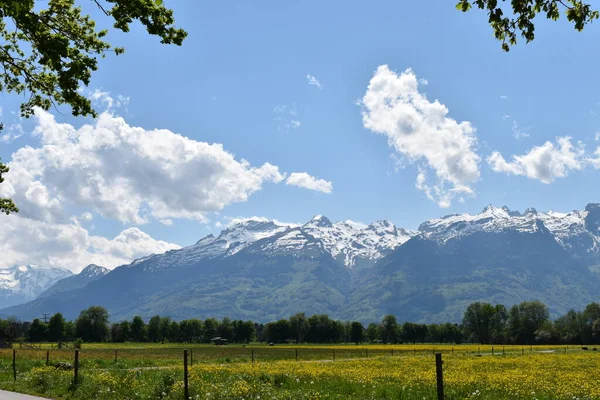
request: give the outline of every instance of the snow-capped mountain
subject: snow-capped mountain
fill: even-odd
[[[42,292],[38,297],[43,297],[84,287],[88,284],[101,278],[110,272],[107,268],[93,264],[91,264],[86,267],[78,274],[69,276],[58,281]]]
[[[420,225],[419,230],[425,237],[442,242],[477,232],[498,232],[506,230],[513,230],[521,232],[535,232],[541,229],[547,229],[561,246],[578,258],[586,258],[597,254],[600,250],[600,238],[598,230],[600,219],[600,204],[588,204],[584,211],[574,211],[567,213],[563,213],[552,211],[540,212],[533,208],[528,208],[522,213],[503,207],[488,206],[478,214],[455,214],[427,221]]]
[[[277,221],[253,218],[236,223],[221,232],[219,236],[208,235],[191,246],[159,255],[154,255],[137,260],[131,264],[132,267],[139,263],[152,259],[151,269],[169,268],[184,264],[189,264],[199,259],[234,255],[255,242],[262,241],[261,251],[289,251],[298,250],[312,246],[322,247],[335,259],[351,269],[359,264],[371,265],[386,254],[418,233],[397,227],[389,221],[379,221],[366,225],[348,220],[333,223],[326,217],[318,215],[304,225],[281,223]]]
[[[596,300],[600,287],[600,204],[589,204],[584,210],[562,213],[553,211],[541,212],[531,208],[521,213],[504,207],[489,206],[477,214],[450,215],[424,222],[416,232],[398,228],[388,221],[378,221],[368,225],[347,220],[334,223],[321,214],[301,225],[254,218],[236,221],[217,235],[210,235],[188,247],[142,258],[121,267],[77,289],[68,288],[68,295],[60,292],[41,297],[26,304],[1,310],[0,315],[16,315],[23,318],[33,318],[49,309],[62,312],[69,318],[75,318],[83,308],[99,304],[105,306],[114,320],[135,316],[168,315],[176,319],[218,317],[226,317],[267,322],[299,312],[310,314],[326,313],[334,317],[365,322],[380,321],[385,314],[392,314],[403,320],[432,322],[459,321],[467,305],[474,301],[486,301],[510,306],[519,301],[536,299],[545,302],[554,316]],[[63,281],[75,281],[75,277]]]
[[[35,299],[38,295],[58,281],[62,279],[73,275],[71,271],[61,268],[40,266],[36,265],[22,265],[4,269],[0,269],[0,307],[6,307],[26,302]]]

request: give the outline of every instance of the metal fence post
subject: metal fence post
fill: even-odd
[[[436,356],[436,369],[437,391],[437,396],[438,400],[444,400],[444,395],[443,374],[442,365],[443,363],[442,358],[442,354],[438,353],[434,356]]]
[[[184,349],[184,356],[183,354],[184,362],[184,395],[186,400],[190,399],[189,398],[189,392],[188,371],[188,353],[187,349]]]

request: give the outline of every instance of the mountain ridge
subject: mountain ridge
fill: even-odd
[[[599,240],[600,204],[589,203],[584,210],[567,213],[540,212],[530,207],[522,213],[503,207],[488,206],[478,214],[454,214],[424,221],[417,232],[403,229],[384,219],[368,225],[347,220],[333,223],[320,214],[304,224],[286,224],[259,218],[241,220],[223,230],[218,236],[208,235],[191,246],[141,258],[119,267],[82,288],[38,299],[23,305],[0,310],[0,314],[11,314],[29,318],[40,312],[61,311],[72,317],[86,305],[105,304],[114,318],[132,317],[136,313],[147,317],[159,313],[178,318],[216,316],[266,321],[296,312],[322,313],[365,321],[379,320],[387,313],[392,313],[403,319],[432,322],[459,319],[458,310],[471,301],[501,301],[508,305],[527,299],[541,299],[547,303],[553,313],[563,312],[565,307],[577,307],[597,297],[600,279],[594,269],[600,262]]]

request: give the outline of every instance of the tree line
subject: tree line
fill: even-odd
[[[279,343],[447,343],[518,344],[600,344],[600,303],[591,303],[582,311],[571,310],[554,321],[550,320],[548,307],[540,301],[526,301],[508,308],[500,304],[494,305],[483,302],[472,303],[466,309],[461,323],[424,324],[408,322],[400,323],[394,315],[386,315],[380,323],[371,323],[366,326],[357,321],[339,321],[322,314],[307,316],[301,312],[288,318],[262,324],[249,321],[211,318],[176,321],[164,316],[155,316],[146,321],[139,316],[110,324],[107,310],[102,307],[94,306],[82,311],[75,321],[67,321],[61,313],[56,313],[46,322],[36,319],[30,322],[23,322],[14,318],[0,319],[0,341],[59,342],[80,340],[84,342],[149,342],[160,343],[171,342],[210,343],[216,336],[232,343],[266,342]]]

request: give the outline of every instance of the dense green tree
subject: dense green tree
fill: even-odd
[[[172,321],[169,326],[168,335],[167,337],[170,342],[176,342],[181,341],[180,336],[180,327],[178,322],[174,321]]]
[[[366,331],[366,336],[369,342],[372,343],[378,340],[380,340],[380,327],[379,325],[374,323],[370,323],[367,328]]]
[[[28,333],[28,337],[29,341],[34,342],[41,342],[46,340],[47,336],[47,325],[39,319],[35,318],[32,322],[29,327]]]
[[[135,316],[132,321],[130,331],[131,339],[135,342],[141,342],[145,341],[146,337],[146,324],[140,316]]]
[[[508,315],[508,328],[509,336],[512,342],[516,343],[533,344],[535,341],[536,331],[542,327],[545,322],[549,320],[549,312],[546,305],[538,301],[525,301],[510,308]]]
[[[76,338],[76,325],[74,321],[68,321],[65,323],[64,338],[67,341],[74,341]]]
[[[169,337],[170,325],[171,327],[172,319],[169,317],[162,317],[160,318],[159,329],[159,336],[158,341],[164,342],[166,340],[170,340]]]
[[[400,328],[398,324],[395,316],[391,315],[388,315],[383,318],[382,323],[382,338],[383,342],[388,343],[396,343],[399,341],[400,333]]]
[[[355,321],[351,323],[350,334],[350,341],[356,344],[357,345],[363,342],[364,341],[364,337],[365,329],[361,322]]]
[[[309,323],[307,318],[304,313],[298,313],[290,317],[290,323],[294,338],[296,343],[299,343],[303,341],[309,328]]]
[[[600,343],[600,319],[596,319],[598,320],[595,320],[592,326],[592,336],[594,343]]]
[[[111,324],[111,342],[122,343],[131,340],[131,323],[125,320],[118,323]]]
[[[440,341],[443,343],[456,343],[458,344],[463,342],[463,336],[462,331],[457,324],[448,323],[444,323],[439,326],[440,334]]]
[[[76,334],[78,338],[80,338],[86,342],[101,342],[106,340],[109,334],[108,313],[105,308],[98,306],[93,306],[81,312],[76,322]]]
[[[48,337],[50,341],[56,342],[60,342],[65,340],[66,321],[62,314],[63,313],[55,313],[50,319],[48,325]]]
[[[535,39],[535,26],[533,21],[537,15],[541,14],[552,20],[558,20],[561,14],[561,6],[568,21],[573,23],[576,30],[581,31],[588,24],[600,16],[598,12],[592,9],[591,5],[579,0],[510,0],[510,7],[505,4],[509,2],[494,0],[460,0],[455,8],[465,12],[474,6],[485,11],[488,16],[488,22],[493,29],[495,38],[502,42],[502,48],[508,52],[511,46],[517,44],[517,36],[521,35],[527,43]]]
[[[285,342],[293,337],[293,333],[290,322],[286,319],[282,319],[277,321],[268,323],[265,326],[264,332],[265,338],[268,342],[281,343]]]
[[[593,325],[594,321],[599,320],[600,320],[600,304],[596,303],[591,303],[586,306],[586,307],[583,313],[583,314],[587,321],[590,325]]]
[[[231,321],[229,318],[225,317],[218,325],[217,330],[217,336],[224,338],[230,341],[233,339],[233,329]]]
[[[213,318],[209,318],[204,321],[203,334],[203,342],[209,343],[211,339],[215,337],[217,332],[217,328],[219,324],[217,320]]]
[[[254,340],[256,336],[255,331],[254,323],[251,321],[234,320],[232,323],[233,333],[233,341],[237,343],[248,343]]]
[[[557,333],[564,342],[574,344],[579,344],[590,343],[592,338],[592,326],[589,322],[584,313],[573,310],[569,310],[566,314],[558,318],[555,322],[554,327]]]
[[[500,305],[494,306],[488,303],[477,302],[469,304],[464,314],[462,323],[465,336],[470,342],[485,343],[490,343],[499,337],[502,337],[506,322],[506,310],[504,306]]]
[[[27,326],[16,318],[14,317],[10,317],[4,320],[0,319],[0,340],[5,340],[9,342],[13,342],[19,338],[25,336],[27,332]]]
[[[309,326],[306,336],[306,341],[312,343],[325,343],[336,342],[342,334],[342,327],[335,324],[333,320],[329,318],[327,314],[315,314],[308,318]]]
[[[155,343],[160,341],[161,339],[160,328],[161,321],[161,317],[157,315],[158,316],[153,316],[150,320],[147,326],[147,333],[149,341]]]

